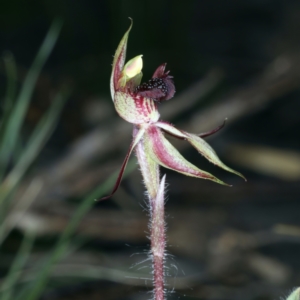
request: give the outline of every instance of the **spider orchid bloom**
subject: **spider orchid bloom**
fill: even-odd
[[[165,137],[164,133],[180,139],[186,140],[202,154],[207,159],[211,162],[227,171],[234,173],[244,178],[242,174],[233,170],[222,163],[214,151],[202,138],[214,133],[220,129],[223,125],[209,132],[198,135],[192,134],[176,128],[168,122],[160,121],[160,116],[157,107],[158,103],[171,99],[175,93],[175,89],[172,77],[165,70],[166,64],[162,64],[157,68],[152,77],[147,83],[140,84],[142,76],[142,65],[143,67],[142,55],[137,56],[125,63],[128,36],[132,26],[132,22],[129,28],[123,37],[116,51],[113,62],[110,84],[111,94],[117,113],[128,122],[134,124],[133,139],[128,152],[123,163],[112,193],[100,200],[108,199],[117,191],[129,158],[135,148],[136,152],[146,187],[151,198],[154,199],[158,191],[159,183],[159,175],[158,166],[160,165],[188,176],[211,180],[220,184],[227,185],[213,175],[198,168],[186,160],[171,144]]]

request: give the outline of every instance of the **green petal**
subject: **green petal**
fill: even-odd
[[[205,179],[211,180],[220,184],[228,185],[211,174],[200,169],[195,166],[186,160],[171,144],[164,136],[159,128],[154,125],[148,127],[148,128],[144,136],[145,149],[147,154],[156,162],[162,166],[166,168],[171,169],[178,172],[188,176]]]
[[[142,76],[142,72],[141,72],[143,65],[142,55],[138,55],[132,59],[127,62],[124,67],[122,73],[121,71],[120,77],[118,83],[118,89],[122,88],[127,87],[132,91],[138,84],[139,86]]]
[[[170,124],[166,122],[158,122],[155,124],[167,132],[174,136],[182,139],[186,139],[189,143],[198,150],[200,154],[201,154],[208,160],[219,167],[227,171],[235,174],[241,177],[246,180],[246,178],[240,173],[230,168],[223,163],[219,158],[216,153],[213,149],[208,143],[198,136],[181,130],[176,129],[175,127]]]
[[[139,55],[135,57],[128,61],[124,67],[124,71],[123,69],[124,74],[128,79],[132,78],[141,72],[142,68],[143,68],[143,64],[142,55]]]

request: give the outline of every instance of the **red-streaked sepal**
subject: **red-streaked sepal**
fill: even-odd
[[[182,138],[187,140],[193,147],[197,149],[200,154],[201,154],[208,160],[219,167],[227,171],[235,174],[241,177],[246,180],[246,178],[240,173],[230,168],[223,163],[219,158],[216,153],[208,143],[198,136],[181,130],[179,130],[170,124],[166,122],[157,122],[155,125],[160,127],[161,128],[165,131],[176,137]]]
[[[127,46],[128,38],[133,23],[131,19],[131,24],[129,28],[124,35],[118,46],[114,56],[112,68],[112,72],[110,82],[110,87],[112,99],[114,102],[114,94],[115,92],[118,88],[118,84],[121,74],[123,70],[124,64],[125,63]]]
[[[135,147],[139,142],[142,138],[145,132],[145,131],[142,127],[136,134],[134,137],[129,149],[124,160],[121,168],[117,178],[116,182],[112,191],[109,195],[104,197],[100,199],[101,201],[104,200],[108,199],[113,196],[113,194],[117,191],[122,179],[127,163],[132,152]]]
[[[188,176],[205,179],[211,180],[220,184],[228,185],[211,174],[200,169],[195,166],[186,160],[171,144],[164,136],[160,129],[155,126],[159,123],[155,123],[157,124],[149,126],[144,136],[145,148],[147,155],[148,155],[161,166],[168,168]]]

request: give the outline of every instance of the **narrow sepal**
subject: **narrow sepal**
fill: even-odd
[[[220,125],[212,130],[199,134],[196,135],[200,137],[203,138],[207,137],[219,131],[223,128],[224,128],[225,124],[227,119],[225,119],[223,123],[223,124]]]
[[[234,170],[225,165],[219,158],[216,153],[210,145],[205,141],[201,138],[196,135],[185,132],[187,136],[187,141],[198,150],[200,154],[201,154],[208,160],[219,167],[227,171],[235,174],[241,177],[246,181],[246,179],[241,173]]]
[[[200,169],[195,166],[189,162],[171,145],[169,141],[165,138],[160,129],[153,125],[148,128],[146,134],[144,135],[144,139],[147,152],[152,159],[162,166],[173,170],[188,176],[211,180],[220,184],[228,185],[211,174]]]
[[[129,20],[131,20],[131,24],[129,28],[124,35],[118,46],[114,56],[112,68],[112,72],[110,81],[110,85],[111,95],[114,102],[114,95],[115,91],[118,87],[118,82],[122,71],[124,66],[126,55],[127,46],[128,38],[130,31],[132,27],[133,23],[132,19]]]
[[[120,185],[124,172],[130,156],[132,152],[135,147],[139,142],[143,136],[145,132],[145,130],[144,129],[140,129],[134,137],[129,149],[124,160],[119,173],[115,184],[112,191],[109,195],[99,199],[100,201],[108,199],[114,195],[114,194],[118,189]]]
[[[181,139],[187,139],[186,135],[185,135],[184,131],[180,130],[179,130],[171,124],[167,122],[163,121],[160,121],[155,124],[161,128],[167,133],[176,138]],[[196,134],[197,136],[203,138],[211,135],[217,132],[222,129],[225,125],[226,121],[226,119],[225,119],[222,125],[221,125],[217,127],[212,130],[203,133],[197,134]]]
[[[167,133],[177,138],[182,139],[187,139],[187,138],[186,134],[182,131],[178,129],[168,122],[164,121],[160,121],[155,123],[155,125],[159,127],[165,131]]]

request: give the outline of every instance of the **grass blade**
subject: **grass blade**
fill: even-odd
[[[32,246],[34,241],[34,237],[32,234],[26,233],[23,239],[23,241],[11,267],[3,282],[2,287],[4,291],[1,300],[9,300],[13,299],[13,291],[16,284],[21,273],[21,271],[26,263],[30,254]]]
[[[12,53],[8,52],[8,51],[4,53],[3,58],[4,63],[7,77],[7,87],[3,105],[2,110],[3,108],[3,113],[4,117],[9,115],[13,107],[16,95],[17,72],[17,70],[15,60],[12,54]],[[1,124],[3,124],[5,119],[1,119]],[[4,127],[1,127],[1,131],[2,129]]]
[[[31,300],[37,300],[42,294],[49,278],[52,266],[59,260],[62,258],[70,243],[70,239],[74,233],[81,220],[94,204],[95,200],[99,198],[105,194],[111,189],[114,184],[117,174],[114,174],[99,187],[96,189],[81,202],[67,226],[66,228],[60,237],[48,260],[37,276],[37,279],[32,286],[32,288],[28,289],[28,293],[24,295],[22,299]],[[136,168],[136,162],[131,160],[128,164],[125,175],[127,175]]]
[[[44,144],[53,131],[58,120],[58,117],[62,110],[62,106],[63,106],[69,94],[69,91],[65,91],[64,93],[60,93],[54,98],[53,103],[50,108],[43,117],[36,127],[30,138],[24,151],[22,155],[13,170],[8,174],[0,188],[0,206],[10,194],[11,192],[17,185],[30,165],[36,157],[42,148]]]
[[[4,173],[8,163],[11,155],[14,151],[16,143],[19,137],[20,132],[29,104],[36,82],[41,70],[50,54],[54,46],[59,34],[62,24],[63,23],[59,20],[54,21],[49,30],[28,73],[22,86],[21,90],[8,119],[6,124],[2,124],[6,127],[5,128],[3,136],[0,142],[0,171]]]
[[[12,206],[11,204],[9,209],[2,209],[0,214],[1,218],[0,235],[0,246],[4,240],[15,227],[26,212],[30,206],[35,201],[41,190],[43,185],[43,181],[37,177],[30,183],[28,187],[24,192],[22,196],[18,198],[16,202]]]

